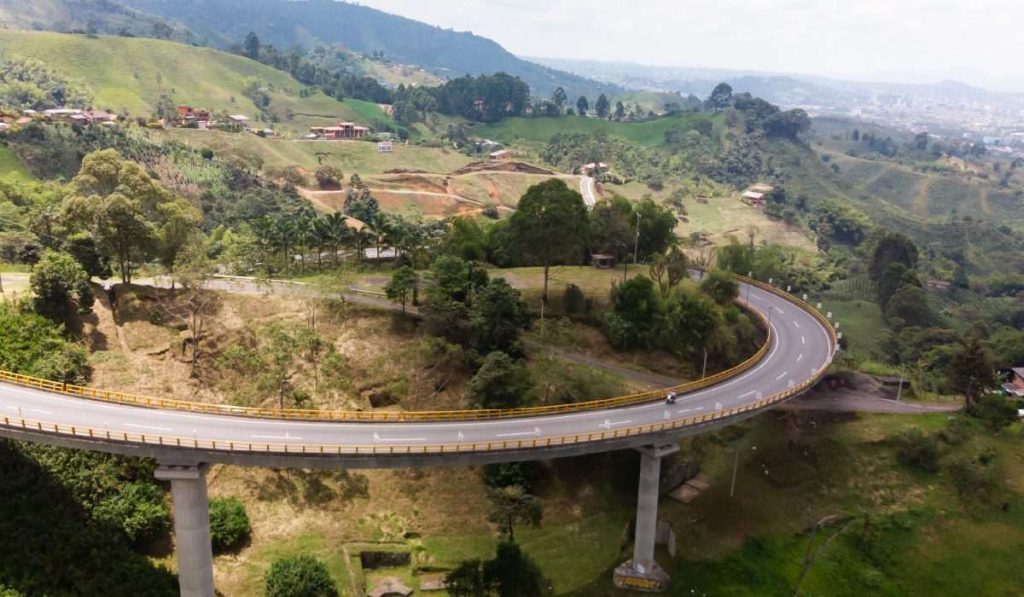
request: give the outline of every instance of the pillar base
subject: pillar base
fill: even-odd
[[[670,576],[654,561],[644,562],[637,566],[632,559],[615,568],[613,579],[614,586],[619,589],[649,592],[662,592],[668,590],[670,583]]]

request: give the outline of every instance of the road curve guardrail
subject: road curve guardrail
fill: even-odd
[[[414,445],[381,445],[251,442],[204,439],[159,434],[121,432],[54,423],[20,417],[5,416],[0,419],[5,427],[33,433],[54,434],[94,440],[131,443],[176,448],[233,452],[320,456],[339,455],[420,455],[541,449],[664,433],[710,424],[762,410],[805,392],[823,377],[832,361],[829,357],[810,377],[784,390],[743,405],[717,409],[712,412],[662,422],[596,432],[524,439]],[[410,413],[368,413],[344,411],[333,412],[256,409],[149,398],[50,381],[8,372],[0,372],[0,381],[50,392],[127,405],[223,415],[266,417],[291,420],[370,422],[477,420],[557,414],[585,410],[603,410],[661,400],[667,391],[690,392],[719,383],[742,373],[761,360],[773,340],[771,327],[758,311],[747,308],[767,329],[766,340],[754,356],[737,366],[706,378],[671,388],[609,399],[566,405],[492,411],[416,412]],[[827,333],[833,353],[838,345],[838,339],[832,323],[808,303],[767,284],[741,277],[736,277],[742,282],[784,298],[812,315]]]
[[[412,422],[489,420],[564,414],[577,412],[606,410],[650,402],[663,399],[668,392],[684,395],[733,378],[748,370],[763,359],[773,340],[771,327],[760,313],[737,301],[756,319],[765,333],[765,340],[753,355],[736,366],[696,380],[670,387],[610,398],[565,404],[514,408],[440,411],[371,411],[255,408],[157,398],[52,381],[6,371],[0,371],[0,382],[94,400],[133,406],[190,412],[259,418],[336,422]]]

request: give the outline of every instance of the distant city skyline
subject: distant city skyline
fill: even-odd
[[[724,0],[696,2],[688,0],[642,0],[636,3],[600,0],[359,0],[361,4],[445,28],[468,31],[490,38],[517,55],[639,63],[648,65],[715,68],[815,75],[851,80],[920,83],[955,80],[997,91],[1024,92],[1024,3],[1014,0],[859,0],[851,3],[832,0]]]

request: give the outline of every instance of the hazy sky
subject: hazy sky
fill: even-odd
[[[591,59],[652,64],[815,74],[854,79],[919,82],[956,79],[998,90],[1024,91],[1024,0],[699,0],[359,0],[362,4],[443,27],[472,32],[493,39],[517,55]]]

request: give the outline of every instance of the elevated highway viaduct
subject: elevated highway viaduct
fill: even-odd
[[[767,284],[741,278],[739,301],[768,329],[765,344],[751,359],[735,368],[680,387],[581,404],[500,411],[383,413],[258,410],[144,398],[34,379],[0,371],[0,437],[158,460],[157,477],[171,484],[182,596],[214,595],[205,471],[211,463],[284,468],[372,468],[468,465],[553,458],[624,449],[639,449],[642,455],[634,554],[616,573],[616,583],[629,588],[663,589],[669,579],[653,559],[661,458],[674,451],[679,439],[752,417],[806,391],[824,375],[838,346],[834,325],[807,303]],[[670,389],[679,392],[676,404],[666,404],[664,397]]]

